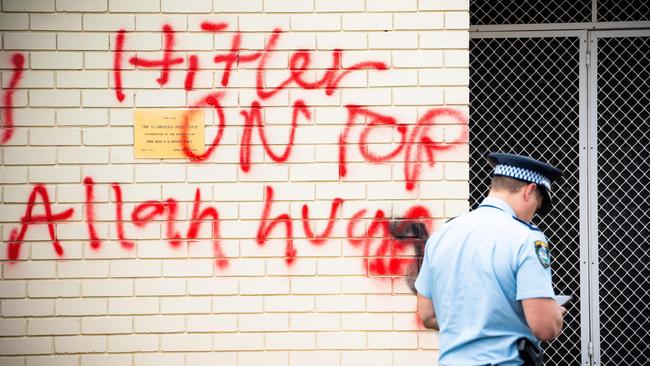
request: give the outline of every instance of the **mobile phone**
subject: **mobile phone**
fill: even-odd
[[[572,298],[572,296],[568,295],[556,295],[558,296],[554,296],[555,301],[561,306],[563,306],[569,302]]]

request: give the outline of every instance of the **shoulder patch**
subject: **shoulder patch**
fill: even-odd
[[[550,265],[550,256],[548,244],[546,242],[539,240],[538,240],[534,242],[536,254],[541,264],[544,268],[548,268]]]

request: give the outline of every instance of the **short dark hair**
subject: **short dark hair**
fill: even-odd
[[[490,189],[497,191],[506,191],[511,193],[515,193],[519,191],[523,187],[531,183],[504,176],[493,176],[491,184]]]

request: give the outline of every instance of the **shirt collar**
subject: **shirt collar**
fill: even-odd
[[[511,215],[514,217],[516,216],[514,211],[510,205],[503,200],[499,198],[495,197],[491,197],[487,196],[482,202],[479,207],[484,206],[490,206],[498,208]]]

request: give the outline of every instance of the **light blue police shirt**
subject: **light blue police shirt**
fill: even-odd
[[[513,209],[503,200],[488,196],[478,208],[443,224],[427,241],[422,266],[415,284],[418,293],[432,299],[439,327],[440,354],[438,362],[442,365],[494,365],[505,366],[522,364],[516,348],[516,340],[522,337],[538,342],[527,325],[520,300],[531,298],[549,298],[554,296],[548,254],[547,239],[539,229],[515,218]]]

